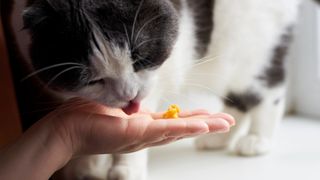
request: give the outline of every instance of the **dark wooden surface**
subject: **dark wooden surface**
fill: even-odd
[[[59,100],[43,87],[36,76],[32,77],[25,81],[20,81],[32,72],[32,68],[29,56],[29,50],[30,36],[29,31],[23,30],[22,13],[25,8],[26,0],[7,0],[1,1],[0,11],[3,24],[3,30],[5,35],[9,61],[10,63],[15,92],[23,130],[26,130],[48,113],[56,108],[62,102]]]
[[[18,108],[15,95],[14,87],[13,85],[8,56],[3,29],[1,18],[0,19],[0,148],[8,143],[12,142],[20,136],[22,131],[21,125]]]

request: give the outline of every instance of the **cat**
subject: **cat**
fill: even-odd
[[[109,0],[31,0],[23,15],[25,29],[28,29],[32,37],[30,51],[34,72],[30,76],[37,75],[47,87],[66,99],[77,96],[87,98],[109,106],[121,108],[129,114],[136,112],[141,104],[156,111],[160,99],[168,92],[178,92],[185,88],[186,79],[214,90],[219,95],[223,97],[224,107],[223,112],[229,113],[237,119],[237,126],[226,134],[202,136],[196,140],[195,144],[198,149],[215,149],[228,148],[234,153],[245,156],[253,156],[267,153],[271,148],[273,135],[277,125],[283,116],[285,103],[285,75],[284,60],[290,41],[293,27],[297,19],[299,4],[304,0]],[[128,180],[145,180],[147,175],[147,152],[141,151],[136,153],[125,155],[113,155],[114,160],[108,173],[106,167],[95,167],[108,161],[106,157],[89,157],[79,163],[71,163],[65,170],[67,179],[102,178]],[[249,117],[249,130],[241,137],[237,133],[243,128],[243,124]]]

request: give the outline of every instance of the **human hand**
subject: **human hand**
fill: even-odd
[[[96,103],[79,99],[75,99],[70,101],[53,112],[46,117],[53,124],[55,137],[59,138],[65,145],[72,152],[74,156],[89,154],[116,153],[127,153],[137,151],[148,147],[166,144],[183,138],[197,136],[202,134],[227,132],[235,123],[234,119],[230,116],[226,114],[211,114],[207,111],[201,110],[190,112],[182,112],[179,119],[162,119],[162,113],[158,113],[140,112],[129,116],[120,109],[109,108]]]
[[[209,133],[227,132],[231,126],[235,124],[234,118],[226,114],[210,114],[209,112],[201,110],[190,112],[182,112],[179,119],[162,119],[162,113],[139,112],[132,115],[127,115],[120,109],[109,108],[96,103],[80,99],[73,99],[63,105],[39,121],[27,131],[22,136],[17,142],[0,151],[0,179],[48,179],[53,173],[67,164],[70,159],[77,156],[93,154],[106,154],[111,153],[115,154],[132,152],[148,147],[170,143],[179,139]]]

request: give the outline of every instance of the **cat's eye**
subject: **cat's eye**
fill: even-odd
[[[87,85],[90,86],[100,84],[104,84],[105,80],[104,82],[104,79],[99,79],[95,80],[89,81]]]
[[[157,65],[153,63],[150,59],[150,57],[145,57],[140,54],[137,52],[133,52],[132,55],[132,59],[134,60],[133,67],[136,73],[137,72],[145,69],[149,69],[155,66],[157,66]]]
[[[147,68],[149,64],[147,63],[146,62],[146,61],[141,60],[136,62],[133,64],[133,65],[135,72],[137,72]]]
[[[149,69],[155,66],[157,66],[157,65],[153,63],[153,62],[146,58],[145,59],[137,60],[133,65],[134,68],[136,72],[140,71],[144,69]]]

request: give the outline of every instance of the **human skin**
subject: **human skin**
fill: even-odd
[[[46,116],[24,133],[15,143],[10,145],[0,152],[0,179],[20,180],[21,179],[40,180],[49,179],[51,175],[68,163],[72,158],[84,155],[101,154],[117,154],[134,152],[149,147],[167,144],[183,138],[192,137],[209,133],[226,133],[235,123],[234,119],[230,116],[226,114],[212,114],[204,110],[199,110],[191,112],[182,112],[179,119],[162,119],[162,113],[151,113],[144,110],[132,115],[127,115],[120,109],[109,108],[96,103],[80,99],[73,99]]]

